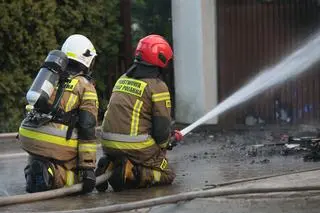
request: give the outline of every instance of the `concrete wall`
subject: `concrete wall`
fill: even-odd
[[[217,85],[217,71],[216,16],[216,0],[172,0],[173,37],[175,81],[176,105],[175,112],[177,122],[186,123],[191,123],[201,117],[207,112],[211,110],[217,103],[218,88]],[[206,123],[210,124],[217,123],[217,119],[212,119]]]

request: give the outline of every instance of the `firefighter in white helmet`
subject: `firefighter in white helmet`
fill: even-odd
[[[59,94],[59,88],[54,87],[52,94],[48,98],[48,107],[37,107],[36,103],[32,108],[34,110],[22,121],[19,131],[19,139],[24,150],[29,153],[29,158],[28,163],[25,169],[26,187],[26,191],[31,193],[69,186],[82,181],[83,183],[83,193],[91,192],[94,188],[96,179],[94,173],[96,161],[96,142],[95,129],[97,121],[98,105],[98,100],[96,91],[92,82],[91,74],[94,60],[97,55],[94,46],[88,38],[79,34],[75,34],[68,37],[65,41],[58,55],[65,55],[68,61],[66,66],[67,80]],[[51,118],[43,123],[40,118]],[[54,55],[54,59],[58,64],[60,60]],[[41,86],[42,91],[47,87]],[[33,91],[30,96],[37,93]],[[48,86],[48,80],[45,85]]]

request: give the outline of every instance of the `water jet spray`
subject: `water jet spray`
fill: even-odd
[[[320,33],[316,33],[316,35],[311,38],[301,47],[285,58],[276,65],[272,67],[265,69],[248,83],[242,87],[230,96],[220,103],[214,108],[199,119],[182,130],[181,131],[182,135],[186,135],[195,128],[207,121],[244,102],[272,87],[281,83],[308,70],[315,63],[320,60]]]

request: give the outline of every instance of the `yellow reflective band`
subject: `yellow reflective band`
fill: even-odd
[[[65,146],[73,148],[77,148],[78,142],[77,140],[73,139],[67,140],[63,137],[56,136],[38,132],[25,129],[20,127],[19,130],[19,134],[23,135],[22,136],[37,140],[54,144],[58,145]]]
[[[160,169],[163,170],[166,168],[167,168],[168,164],[167,160],[165,159],[164,158],[160,166]]]
[[[94,92],[84,92],[84,96],[88,95],[89,96],[96,96],[97,98],[97,94]]]
[[[80,144],[79,147],[79,152],[96,152],[96,144]]]
[[[93,100],[97,101],[97,97],[91,96],[85,96],[84,95],[83,100]]]
[[[65,110],[65,112],[67,112],[71,111],[72,108],[75,104],[78,98],[78,96],[72,93],[71,93],[66,105]]]
[[[156,182],[160,182],[161,174],[161,172],[156,170],[153,170],[154,181]]]
[[[97,94],[93,92],[85,92],[82,99],[85,100],[98,100]]]
[[[165,101],[170,100],[170,96],[168,96],[166,97],[152,98],[152,101],[155,102]]]
[[[137,150],[147,148],[154,145],[155,143],[153,139],[152,138],[146,141],[140,142],[123,142],[106,140],[102,140],[101,144],[102,142],[103,147],[108,148],[123,150]]]
[[[166,142],[158,145],[162,148],[166,148],[168,145],[168,141]]]
[[[77,54],[76,54],[72,52],[68,52],[65,54],[69,57],[73,58],[77,58]]]
[[[66,184],[64,185],[69,186],[75,185],[74,184],[74,176],[75,176],[73,171],[67,170],[66,173]]]
[[[137,136],[138,134],[138,130],[140,117],[140,113],[143,103],[143,102],[137,99],[133,109],[131,121],[130,135],[133,136]]]
[[[156,98],[157,97],[166,96],[170,96],[170,93],[168,92],[164,92],[160,93],[156,93],[151,96]]]
[[[152,97],[152,101],[155,102],[167,100],[170,100],[170,93],[168,92],[164,92],[162,93],[153,94]]]
[[[79,80],[77,79],[72,79],[71,82],[66,85],[65,90],[66,91],[73,91]]]
[[[53,177],[54,175],[52,170],[49,166],[48,170],[49,174],[51,174]]]
[[[113,89],[113,92],[121,92],[126,93],[140,97],[142,97],[144,90],[147,84],[146,82],[134,79],[125,78],[121,77],[116,83]]]

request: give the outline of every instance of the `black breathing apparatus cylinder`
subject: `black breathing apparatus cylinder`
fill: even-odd
[[[26,98],[28,102],[27,109],[29,111],[34,109],[41,112],[45,113],[48,108],[48,102],[52,94],[57,87],[60,80],[61,76],[66,76],[66,70],[68,63],[68,58],[65,53],[59,50],[50,51],[43,64],[41,68],[27,93]]]

